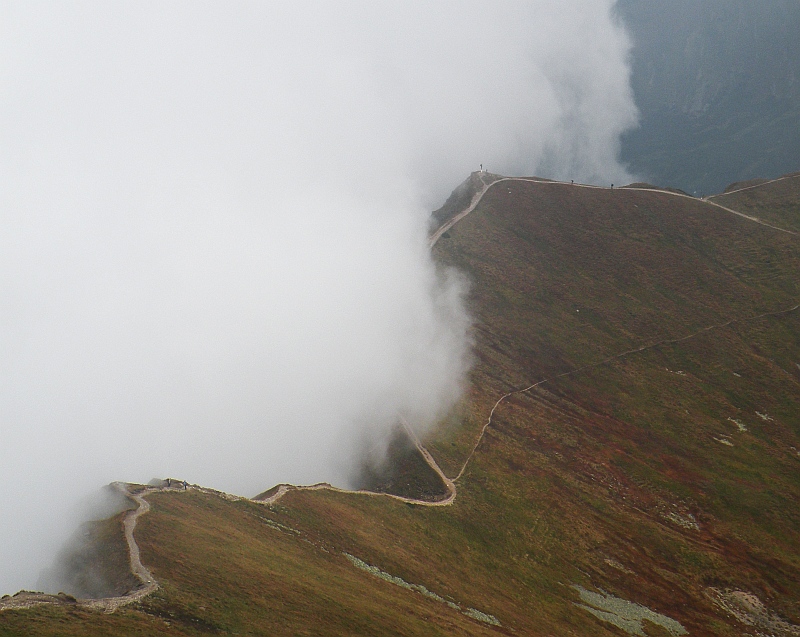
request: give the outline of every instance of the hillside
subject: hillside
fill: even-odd
[[[766,221],[795,231],[800,233],[800,173],[793,173],[770,181],[748,182],[733,184],[722,193],[708,198],[712,201],[748,214],[759,216]]]
[[[264,497],[283,495],[267,505],[196,488],[149,492],[150,512],[139,518],[135,533],[142,560],[160,584],[156,592],[109,615],[69,603],[0,612],[0,635],[200,634],[453,635],[719,635],[800,635],[800,237],[740,217],[708,202],[650,188],[605,189],[537,180],[503,180],[492,183],[474,210],[447,231],[432,249],[436,262],[463,270],[472,282],[468,305],[474,317],[475,362],[466,396],[448,420],[422,444],[458,490],[452,503],[417,504],[388,496],[317,489],[269,490]],[[790,230],[798,228],[797,179],[791,178],[720,196],[712,201]],[[420,461],[400,442],[401,468],[371,481],[424,494],[435,491],[429,471],[410,478]],[[471,199],[476,185],[473,175],[457,197]],[[121,516],[105,523],[119,528]]]

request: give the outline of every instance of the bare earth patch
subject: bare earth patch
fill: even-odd
[[[643,606],[614,596],[604,592],[596,593],[588,590],[578,585],[571,586],[578,591],[584,604],[575,603],[575,605],[591,613],[596,617],[621,629],[630,635],[645,636],[644,621],[660,626],[672,635],[676,637],[687,634],[686,629],[677,621]]]

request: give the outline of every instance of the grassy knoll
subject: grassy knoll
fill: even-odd
[[[754,635],[754,629],[721,607],[719,591],[744,591],[756,595],[774,617],[800,625],[800,310],[786,311],[800,301],[800,241],[697,201],[649,191],[599,190],[549,183],[504,182],[491,188],[475,211],[452,228],[433,250],[437,262],[464,270],[472,281],[469,302],[474,318],[475,363],[465,397],[449,419],[424,442],[450,478],[458,473],[496,401],[506,393],[547,381],[503,400],[461,479],[454,504],[442,507],[411,505],[383,497],[325,491],[291,491],[270,507],[193,491],[151,494],[152,511],[140,519],[136,533],[144,561],[162,586],[157,593],[112,615],[56,608],[0,613],[0,634],[172,634],[623,635],[624,617],[576,606],[588,600],[644,615],[643,630],[649,635],[678,634],[677,623],[691,635]]]

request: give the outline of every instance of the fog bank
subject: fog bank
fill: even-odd
[[[250,496],[280,481],[347,483],[359,451],[386,434],[400,413],[422,433],[457,401],[469,363],[468,319],[463,300],[468,283],[456,272],[439,271],[430,260],[425,240],[428,214],[480,163],[494,172],[623,184],[629,176],[616,160],[619,136],[637,117],[628,86],[628,37],[610,15],[612,1],[573,0],[517,3],[240,3],[5,3],[0,6],[0,476],[0,594],[31,587],[79,522],[74,502],[112,480],[143,482],[166,475]]]

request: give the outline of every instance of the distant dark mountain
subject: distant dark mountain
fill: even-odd
[[[634,39],[632,63],[632,87],[641,115],[641,127],[625,135],[622,141],[622,159],[636,173],[659,185],[678,187],[692,194],[704,195],[719,192],[731,181],[741,181],[759,177],[774,177],[800,168],[800,2],[796,0],[771,0],[755,3],[738,0],[620,0],[616,9]]]

